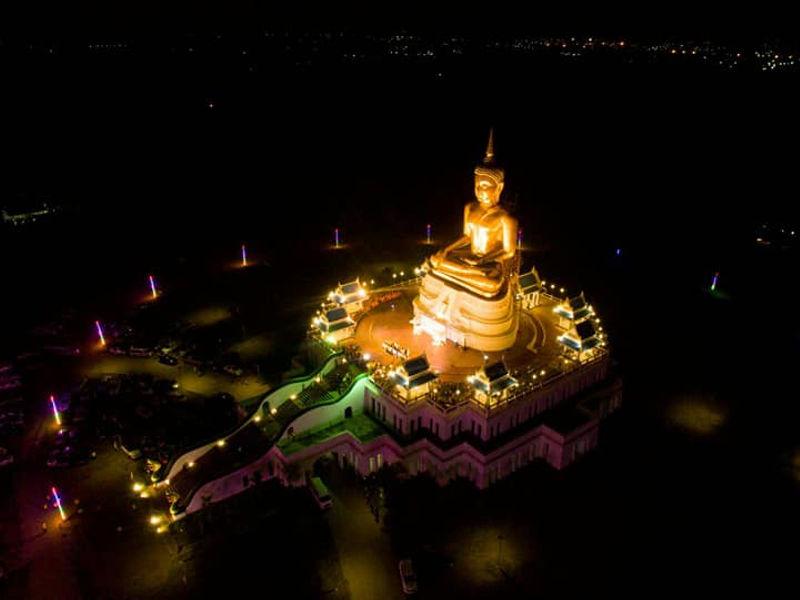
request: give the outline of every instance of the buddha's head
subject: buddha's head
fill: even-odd
[[[487,208],[495,205],[499,203],[500,197],[504,184],[502,171],[498,169],[488,169],[482,165],[475,168],[475,197],[482,206]]]
[[[504,171],[494,164],[493,130],[490,130],[489,139],[484,159],[474,170],[475,178],[475,194],[476,198],[481,205],[486,208],[493,206],[499,203],[501,193],[504,186]]]

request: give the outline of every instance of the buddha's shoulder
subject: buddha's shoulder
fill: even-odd
[[[480,203],[476,201],[470,201],[472,202],[468,202],[465,206],[465,210],[470,213],[476,212],[477,210],[481,210]]]

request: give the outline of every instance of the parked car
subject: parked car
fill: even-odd
[[[12,464],[13,464],[14,458],[12,454],[8,452],[7,448],[0,447],[0,467],[6,466]]]
[[[69,445],[63,448],[57,448],[50,452],[46,463],[48,467],[53,468],[67,467],[72,464],[71,460],[73,453],[72,449]]]
[[[118,437],[115,439],[113,444],[115,449],[117,449],[121,451],[125,454],[132,460],[137,460],[142,457],[142,453],[141,449],[137,448],[130,448],[126,447],[122,441]]]
[[[243,370],[241,367],[234,365],[226,365],[223,367],[223,371],[228,374],[237,377],[243,375]]]
[[[325,510],[332,507],[332,498],[328,489],[319,477],[314,477],[310,479],[309,486],[312,496],[320,508],[320,509]]]
[[[176,357],[167,354],[159,356],[158,360],[159,363],[169,366],[173,366],[177,365],[179,361]]]
[[[406,594],[412,594],[417,592],[417,580],[411,559],[404,559],[399,561],[399,570],[403,592]]]

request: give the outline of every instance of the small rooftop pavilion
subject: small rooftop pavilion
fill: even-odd
[[[322,314],[314,319],[313,323],[318,329],[325,340],[331,343],[337,343],[352,336],[355,330],[355,323],[343,306],[325,310]]]
[[[475,395],[476,399],[485,404],[493,404],[500,400],[507,398],[511,390],[518,386],[517,380],[511,376],[504,361],[499,360],[480,369],[474,374],[468,377],[468,382],[472,385],[475,390]]]
[[[523,308],[530,310],[539,304],[539,295],[542,289],[542,284],[538,273],[536,269],[532,268],[530,272],[523,273],[519,276],[518,283],[519,293],[522,299]]]
[[[578,323],[593,316],[594,312],[593,307],[585,299],[583,292],[575,296],[566,299],[555,306],[553,310],[559,317],[559,326],[565,330],[570,330]]]
[[[336,289],[329,294],[328,299],[337,305],[344,308],[350,315],[362,310],[364,300],[368,298],[368,293],[365,287],[361,283],[357,277],[356,279],[345,283],[339,283]]]
[[[432,371],[429,362],[424,354],[405,361],[402,365],[390,372],[389,377],[395,384],[397,390],[404,399],[408,400],[413,399],[429,393],[430,389],[430,385],[438,376]]]

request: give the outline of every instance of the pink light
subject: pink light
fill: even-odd
[[[241,250],[241,254],[242,266],[245,267],[247,266],[247,259],[246,246],[242,243]]]
[[[334,231],[335,243],[335,247],[338,248],[340,247],[340,237],[339,230],[337,227]]]
[[[95,322],[96,328],[101,344],[101,345],[105,346],[106,344],[106,340],[105,342],[103,331],[100,323],[98,319]]]
[[[62,521],[66,521],[66,517],[62,505],[61,500],[59,496],[55,487],[52,487],[51,489],[57,505]]]
[[[518,230],[517,241],[517,248],[520,249],[522,248],[523,236],[523,228],[519,228]]]
[[[56,422],[60,427],[61,423],[61,420],[60,415],[55,402],[54,397],[53,395],[50,395],[50,401]]]
[[[149,277],[149,281],[152,294],[152,297],[155,299],[157,296],[157,291],[155,283],[154,277],[152,274],[147,277]]]
[[[427,224],[426,228],[426,232],[427,242],[429,245],[431,242],[431,224]]]

